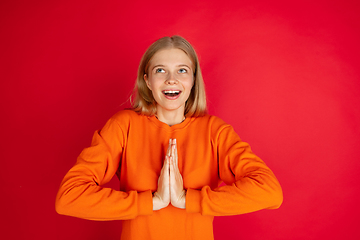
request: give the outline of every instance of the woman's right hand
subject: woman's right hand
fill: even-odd
[[[166,207],[170,204],[170,160],[172,141],[170,138],[169,142],[169,146],[167,150],[163,167],[162,167],[158,181],[158,186],[157,190],[153,195],[153,210],[159,210]]]

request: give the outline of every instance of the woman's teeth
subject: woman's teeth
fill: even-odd
[[[167,90],[162,92],[167,96],[174,97],[172,96],[177,96],[180,92],[180,91]]]

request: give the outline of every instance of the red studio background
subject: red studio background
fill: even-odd
[[[190,41],[198,52],[206,86],[210,114],[216,115],[233,125],[242,139],[250,143],[254,152],[262,158],[275,173],[283,187],[284,203],[279,210],[263,210],[249,214],[227,217],[216,217],[214,223],[215,239],[360,239],[359,224],[360,146],[360,90],[359,53],[360,31],[359,0],[309,1],[186,1],[91,1],[87,0],[43,1],[8,0],[0,2],[0,76],[1,136],[0,140],[1,214],[0,239],[120,239],[121,221],[98,222],[58,215],[54,208],[55,196],[62,178],[74,163],[82,149],[89,146],[93,132],[101,127],[113,114],[129,105],[128,99],[132,91],[140,58],[148,46],[158,38],[168,35],[181,35]],[[118,184],[115,179],[108,186],[116,188]]]

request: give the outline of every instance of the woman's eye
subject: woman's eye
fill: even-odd
[[[188,71],[186,69],[182,68],[183,69],[179,69],[179,73],[186,73]]]
[[[165,70],[161,68],[157,68],[156,71],[156,73],[164,73],[165,71]]]

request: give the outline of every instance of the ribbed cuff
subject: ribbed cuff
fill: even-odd
[[[186,196],[186,211],[190,213],[201,213],[201,190],[187,189]]]
[[[147,191],[138,193],[138,215],[151,215],[153,212],[152,195],[151,189]]]

